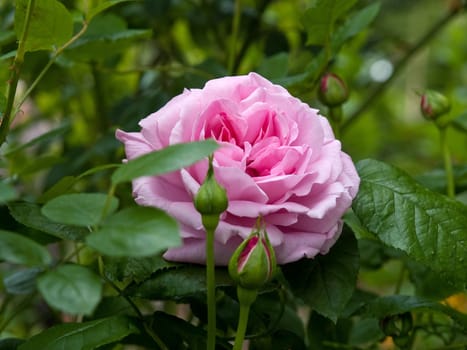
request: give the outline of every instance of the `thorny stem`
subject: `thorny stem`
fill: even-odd
[[[18,48],[13,63],[11,77],[9,81],[7,100],[4,114],[0,121],[0,147],[5,142],[12,120],[14,99],[15,99],[17,87],[20,75],[21,67],[24,61],[24,57],[26,50],[26,43],[29,32],[32,14],[35,6],[35,0],[30,0],[27,6],[23,30],[19,41]]]
[[[385,81],[377,86],[368,94],[366,99],[362,103],[342,124],[342,131],[346,130],[348,126],[361,116],[385,91],[388,87],[403,69],[413,56],[430,41],[458,14],[462,12],[462,7],[456,7],[450,11],[438,21],[433,24],[433,25],[411,48],[394,66],[393,74]]]

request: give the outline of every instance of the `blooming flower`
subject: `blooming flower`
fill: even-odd
[[[140,121],[141,131],[128,133],[118,129],[116,136],[125,146],[127,158],[131,159],[172,144],[214,138],[221,146],[213,156],[214,177],[226,190],[229,201],[228,208],[221,216],[215,239],[216,264],[226,265],[235,248],[249,235],[257,217],[262,216],[278,263],[282,264],[326,253],[338,238],[342,227],[341,217],[349,207],[358,190],[359,178],[350,157],[341,151],[341,144],[334,136],[327,120],[314,109],[292,96],[282,87],[274,84],[255,73],[244,76],[225,77],[208,81],[204,88],[187,90],[167,103],[164,107]],[[205,262],[205,235],[200,216],[193,204],[193,198],[204,180],[208,165],[207,159],[184,169],[161,176],[139,178],[132,183],[136,203],[161,208],[178,220],[181,226],[183,246],[167,250],[164,256],[167,260],[198,263]]]

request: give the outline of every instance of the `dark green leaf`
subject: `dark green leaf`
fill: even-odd
[[[176,221],[159,209],[147,207],[131,207],[123,210],[111,216],[104,222],[99,230],[92,233],[86,237],[86,242],[93,248],[106,255],[118,257],[128,256],[129,257],[141,257],[153,255],[172,247],[180,246],[181,240]]]
[[[105,257],[105,261],[104,270],[107,277],[114,281],[123,281],[129,279],[138,283],[143,281],[150,277],[151,274],[159,270],[178,266],[177,264],[166,261],[160,254],[155,256],[139,258],[126,257],[120,258]]]
[[[25,51],[48,50],[53,50],[67,42],[71,38],[73,30],[73,21],[71,15],[63,4],[56,0],[35,0],[34,7],[30,21],[28,33],[25,44]],[[16,0],[15,25],[15,31],[18,39],[21,38],[24,29],[25,17],[29,0]]]
[[[302,299],[312,308],[324,316],[329,318],[335,322],[341,314],[352,295],[355,287],[359,266],[359,257],[358,253],[357,242],[353,235],[349,234],[343,234],[327,255],[322,255],[318,256],[313,259],[304,259],[294,263],[283,265],[282,270],[292,289],[293,293]]]
[[[187,143],[183,143],[170,146],[158,151],[153,152],[131,160],[124,164],[122,164],[120,168],[116,170],[112,176],[112,183],[115,185],[123,182],[130,181],[138,177],[158,175],[176,170],[190,165],[210,155],[218,148],[218,144],[213,140],[202,141]]]
[[[28,265],[29,266],[40,265],[44,266],[50,264],[52,259],[46,248],[32,240],[19,234],[12,232],[0,230],[0,260],[4,260],[11,263]]]
[[[0,341],[0,350],[16,350],[20,344],[21,345],[24,341],[24,339],[12,338],[6,338],[1,340]]]
[[[94,18],[91,22],[85,34],[74,43],[67,48],[65,52],[66,57],[73,60],[91,62],[102,61],[122,52],[139,40],[151,37],[151,30],[133,29],[127,29],[127,25],[123,19],[113,14],[106,14]]]
[[[420,185],[403,172],[387,164],[373,160],[363,160],[356,165],[361,178],[360,190],[354,202],[353,208],[360,221],[365,228],[377,235],[379,239],[388,245],[406,252],[410,257],[440,273],[442,277],[464,286],[467,279],[467,211],[465,206],[442,195],[432,192]]]
[[[267,78],[270,79],[284,78],[287,74],[288,68],[288,63],[289,57],[288,53],[282,52],[275,55],[266,58],[258,68],[258,73]]]
[[[96,225],[101,221],[103,212],[112,213],[118,208],[118,199],[114,197],[108,197],[108,195],[100,193],[75,193],[73,194],[66,194],[55,198],[45,204],[42,209],[42,214],[51,220],[59,223],[86,227]]]
[[[101,298],[102,286],[100,278],[88,268],[78,265],[63,265],[38,277],[37,285],[40,292],[49,305],[67,313],[74,314],[83,314],[87,315],[91,314]]]
[[[8,276],[4,280],[4,285],[7,292],[11,294],[21,295],[33,293],[36,289],[36,277],[44,270],[39,268],[31,268],[18,271]]]
[[[324,46],[328,43],[334,29],[334,25],[337,19],[344,15],[349,9],[355,5],[356,0],[316,0],[314,5],[305,11],[303,19],[303,23],[307,34],[307,45],[317,45]]]
[[[443,304],[435,302],[431,300],[414,296],[400,295],[393,295],[391,296],[386,296],[377,298],[371,301],[359,311],[360,315],[368,317],[374,317],[381,319],[387,316],[395,315],[420,309],[431,309],[431,310],[443,313],[449,316],[466,330],[467,330],[467,315],[459,312]]]
[[[50,220],[41,213],[41,208],[35,204],[26,202],[10,203],[9,206],[10,213],[16,221],[30,228],[44,232],[59,238],[71,240],[82,240],[89,231],[84,228],[73,226],[58,224]]]
[[[138,285],[133,285],[126,289],[125,294],[151,299],[174,300],[183,300],[190,297],[197,296],[206,292],[206,272],[204,267],[188,265],[186,266],[159,271],[149,279]],[[218,269],[216,272],[216,282],[217,286],[227,286],[232,285],[232,281],[228,275],[226,269]]]
[[[42,332],[28,340],[19,347],[18,350],[36,350],[40,349],[55,350],[79,350],[92,350],[104,345],[117,341],[132,333],[139,333],[137,328],[129,318],[122,316],[116,316],[82,323],[68,323],[55,326]]]

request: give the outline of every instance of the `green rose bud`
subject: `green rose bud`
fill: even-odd
[[[341,78],[334,74],[328,73],[321,78],[319,91],[318,92],[318,97],[321,102],[325,105],[329,107],[333,107],[342,105],[348,98],[349,94],[348,88],[345,83]]]
[[[246,240],[242,242],[233,254],[229,262],[228,270],[231,277],[237,283],[239,287],[250,290],[256,290],[260,288],[273,278],[276,270],[276,262],[274,250],[270,243],[266,232],[264,228],[257,227]]]
[[[421,111],[424,117],[428,120],[435,120],[441,116],[448,113],[451,107],[450,102],[445,96],[440,93],[436,91],[431,90],[427,90],[422,96],[420,105]]]

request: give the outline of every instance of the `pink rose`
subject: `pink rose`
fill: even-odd
[[[175,97],[159,110],[140,121],[141,131],[128,133],[118,130],[116,136],[125,146],[127,158],[131,159],[173,144],[215,138],[222,147],[215,152],[213,164],[216,180],[226,188],[229,200],[228,209],[223,213],[215,235],[215,255],[217,265],[227,265],[232,252],[250,233],[259,215],[263,216],[271,243],[275,250],[278,264],[282,264],[327,253],[339,236],[342,228],[341,217],[349,207],[358,190],[359,178],[350,157],[341,151],[341,144],[334,137],[328,121],[315,110],[291,95],[283,88],[254,73],[244,76],[225,77],[207,82],[204,88],[187,90]],[[185,169],[161,176],[137,178],[132,185],[137,204],[162,208],[180,222],[183,246],[168,250],[164,256],[168,260],[203,264],[205,260],[205,235],[200,215],[195,209],[192,201],[206,175],[208,164],[207,159]]]

